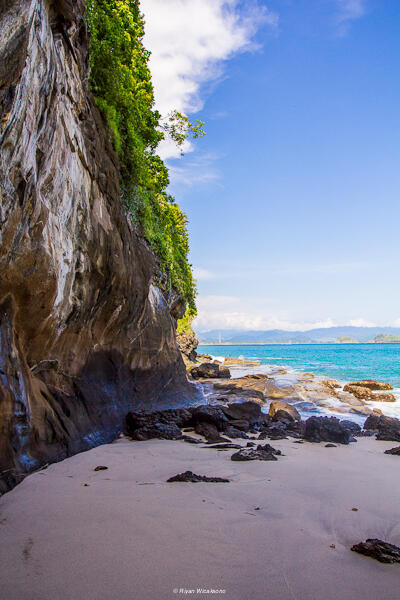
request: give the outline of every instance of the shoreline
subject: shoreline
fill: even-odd
[[[348,418],[362,426],[369,414],[381,414],[392,417],[400,418],[400,388],[394,388],[390,391],[395,398],[395,402],[379,401],[379,392],[375,392],[370,399],[362,399],[344,390],[345,386],[354,382],[345,379],[332,377],[308,371],[302,371],[286,364],[246,364],[246,358],[234,360],[242,361],[242,364],[227,364],[232,376],[227,382],[264,373],[268,378],[268,383],[264,391],[266,395],[262,411],[266,413],[272,400],[280,400],[294,406],[299,412],[302,418],[306,419],[311,416],[334,416],[340,419]],[[221,384],[216,380],[202,385],[208,400],[218,396],[221,391]],[[213,360],[223,361],[221,366],[225,366],[224,360],[232,357],[211,355]],[[329,383],[337,383],[339,386],[332,387]]]
[[[400,545],[400,530],[396,498],[400,495],[400,480],[396,476],[399,458],[383,454],[393,443],[360,438],[356,444],[327,449],[325,445],[282,440],[271,443],[284,454],[275,462],[232,462],[230,453],[177,441],[153,440],[136,443],[125,438],[77,455],[31,475],[12,491],[0,498],[0,572],[4,597],[11,600],[66,600],[80,598],[91,600],[172,599],[189,593],[174,590],[196,590],[195,598],[210,598],[210,593],[197,593],[197,589],[219,589],[226,600],[285,600],[322,598],[326,600],[391,600],[398,595],[399,566],[383,564],[350,551],[351,546],[369,537],[376,537]],[[165,483],[168,478],[187,469],[206,475],[228,477],[230,483]],[[95,472],[96,465],[106,465],[108,470]]]
[[[334,342],[241,342],[237,343],[233,342],[200,342],[198,346],[251,346],[253,345],[258,346],[281,345],[326,345],[336,345],[340,346],[351,345],[375,345],[400,344],[400,341],[391,341],[386,342],[382,341],[378,342],[371,341],[363,342],[338,342],[332,341]]]

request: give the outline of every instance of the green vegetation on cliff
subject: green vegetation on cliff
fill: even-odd
[[[195,314],[195,284],[188,258],[189,249],[186,216],[166,190],[169,183],[167,167],[156,153],[157,146],[167,132],[180,145],[190,135],[197,137],[204,134],[201,121],[192,126],[186,116],[176,112],[170,115],[163,121],[160,114],[154,109],[154,93],[148,64],[149,52],[143,47],[144,23],[138,0],[88,0],[86,17],[91,37],[90,48],[90,84],[97,105],[105,117],[113,134],[115,150],[119,158],[122,199],[132,218],[141,224],[145,238],[160,259],[163,269],[168,277],[168,281],[187,301],[189,314]]]

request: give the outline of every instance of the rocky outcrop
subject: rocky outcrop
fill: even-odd
[[[272,401],[269,408],[269,415],[273,421],[285,420],[292,421],[300,421],[301,419],[300,413],[298,411],[294,406],[284,402],[276,400],[278,401]]]
[[[393,386],[390,384],[383,382],[372,380],[360,380],[362,381],[348,383],[350,384],[347,385],[355,386],[359,386],[370,389],[372,391],[381,391],[392,390]]]
[[[224,365],[229,366],[259,366],[261,362],[252,360],[247,360],[229,357],[225,357],[224,361]]]
[[[364,426],[365,430],[373,431],[377,433],[376,439],[383,441],[391,441],[400,442],[400,420],[392,417],[371,415],[366,419]]]
[[[319,442],[324,441],[345,444],[350,443],[351,433],[346,424],[344,424],[334,417],[311,417],[306,421],[305,426],[304,439],[311,442]]]
[[[368,401],[373,399],[373,394],[371,390],[369,388],[354,384],[348,384],[344,386],[343,391],[346,392],[353,394],[356,398],[360,400],[364,400]]]
[[[0,146],[0,235],[0,491],[10,488],[32,469],[100,443],[112,440],[123,427],[123,417],[131,408],[166,408],[184,404],[198,392],[189,384],[175,338],[175,319],[182,315],[182,304],[176,294],[164,290],[157,260],[121,208],[117,163],[108,132],[88,90],[88,38],[84,19],[85,1],[14,0],[0,3],[0,101],[1,123]]]
[[[183,332],[177,334],[177,342],[183,357],[184,362],[188,365],[197,361],[197,356],[196,349],[198,345],[198,341],[194,332],[191,328],[189,328]]]
[[[191,376],[195,379],[205,379],[222,378],[220,379],[230,378],[230,372],[227,367],[221,366],[217,363],[205,362],[194,368],[190,371]]]

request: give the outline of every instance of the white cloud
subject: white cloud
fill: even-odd
[[[366,0],[336,0],[337,8],[338,10],[336,20],[339,35],[343,35],[346,33],[351,22],[364,16],[366,9]]]
[[[362,318],[358,318],[354,319],[351,319],[348,323],[348,325],[356,327],[374,327],[377,325],[374,323],[369,321]]]
[[[218,155],[210,153],[204,154],[205,153],[196,154],[195,156],[187,157],[183,163],[179,164],[169,164],[169,169],[170,177],[173,183],[188,186],[190,186],[212,182],[214,183],[220,179],[220,175],[215,166],[215,162],[220,158]]]
[[[197,331],[204,331],[214,329],[262,330],[279,329],[291,331],[300,330],[302,331],[315,328],[326,328],[335,326],[337,324],[330,318],[310,322],[304,321],[293,321],[287,318],[286,315],[273,313],[269,311],[254,310],[250,312],[242,309],[243,304],[248,304],[248,300],[236,297],[228,296],[204,296],[198,298],[198,316],[194,322],[194,326]],[[268,299],[265,299],[264,303],[268,303]]]
[[[272,27],[277,27],[279,18],[256,0],[246,3],[247,9],[239,8],[240,0],[141,0],[141,8],[145,16],[146,24],[145,46],[151,51],[150,65],[155,92],[156,106],[163,116],[175,109],[188,114],[200,110],[204,102],[204,84],[218,79],[222,74],[224,61],[230,59],[234,54],[251,50],[254,46],[254,35],[261,25],[268,24]],[[160,145],[160,154],[165,158],[179,156],[179,151],[168,141]],[[192,150],[191,145],[186,145],[185,152]]]
[[[198,267],[194,267],[193,270],[193,274],[196,280],[210,280],[215,278],[215,275],[209,271],[205,269]]]

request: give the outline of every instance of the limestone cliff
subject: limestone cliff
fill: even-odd
[[[117,165],[108,132],[88,90],[88,35],[83,17],[85,0],[0,0],[0,113],[2,118],[0,140],[0,459],[0,491],[10,488],[32,469],[100,443],[112,440],[123,427],[123,416],[133,407],[158,408],[181,405],[195,397],[196,389],[188,383],[175,336],[175,320],[182,308],[176,296],[161,290],[157,259],[121,210]]]

